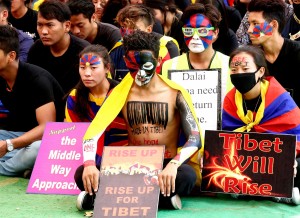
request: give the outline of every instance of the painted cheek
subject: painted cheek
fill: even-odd
[[[272,35],[272,32],[273,28],[270,24],[265,21],[265,22],[259,25],[254,26],[252,34],[254,37],[258,38],[262,36],[268,35],[268,36]]]
[[[210,35],[209,35],[205,37],[200,37],[203,43],[203,45],[205,48],[205,49],[209,47],[210,44],[211,46],[213,38],[212,34]]]

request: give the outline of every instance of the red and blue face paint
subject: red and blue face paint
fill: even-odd
[[[135,80],[136,84],[140,86],[145,85],[149,83],[155,72],[157,62],[153,55],[151,51],[129,51],[124,58],[126,65],[129,70],[131,75]]]
[[[93,65],[97,65],[101,63],[101,62],[98,56],[90,54],[87,54],[83,55],[80,59],[80,65],[88,66]]]
[[[272,32],[273,28],[269,23],[265,21],[264,23],[254,26],[254,28],[252,34],[253,36],[258,38],[262,36],[268,35],[268,36],[272,35]]]
[[[199,28],[202,27],[208,28],[212,28],[212,26],[208,18],[205,16],[201,14],[194,14],[188,19],[183,27]],[[198,37],[202,40],[204,48],[206,49],[211,43],[212,45],[213,36],[213,32],[209,30],[207,36],[200,36]],[[188,46],[194,35],[198,33],[194,32],[193,36],[189,37],[184,36],[185,42],[187,45]]]
[[[125,35],[128,35],[134,32],[134,29],[124,28],[126,27],[121,27],[120,30],[120,32],[123,38]]]

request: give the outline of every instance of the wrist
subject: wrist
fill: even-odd
[[[84,167],[91,166],[96,166],[96,165],[95,161],[91,160],[87,160],[89,161],[85,161],[83,164]]]
[[[182,164],[177,160],[173,159],[169,162],[169,163],[174,165],[178,167]]]
[[[10,139],[6,139],[5,142],[6,140],[7,152],[10,152],[14,150],[14,146]]]

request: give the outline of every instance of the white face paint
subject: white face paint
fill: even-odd
[[[154,74],[154,73],[150,75],[145,72],[147,71],[143,70],[139,70],[136,75],[135,78],[135,83],[139,86],[143,86],[149,83],[152,78]]]
[[[191,52],[196,53],[200,53],[204,51],[205,49],[205,48],[201,39],[198,35],[199,34],[194,34],[188,45],[188,49],[189,48]]]

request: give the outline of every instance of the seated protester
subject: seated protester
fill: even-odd
[[[11,1],[11,7],[9,12],[8,21],[10,23],[16,28],[20,30],[21,30],[27,34],[35,41],[40,38],[39,37],[37,30],[37,12],[26,6],[29,2],[29,0],[15,0]]]
[[[244,34],[248,31],[250,25],[248,20],[249,18],[249,12],[247,11],[243,18],[239,27],[237,31],[236,30],[236,34],[238,41],[239,45],[244,45],[251,44],[251,42],[250,38],[248,34]],[[287,3],[285,3],[285,20],[288,20],[293,14],[293,6]]]
[[[291,134],[297,135],[297,144],[296,148],[298,168],[298,173],[300,169],[300,110],[290,95],[278,82],[274,77],[268,76],[267,64],[263,53],[258,47],[246,46],[241,46],[233,52],[230,56],[231,79],[232,83],[235,87],[226,95],[223,106],[222,123],[222,129],[231,131],[242,132],[276,133]],[[294,183],[293,196],[291,199],[275,197],[274,200],[278,202],[283,202],[287,203],[300,204],[299,185],[300,187],[299,173],[295,177]]]
[[[0,26],[0,52],[1,56],[0,77],[0,99],[5,108],[9,110],[7,121],[0,131],[0,175],[11,176],[18,176],[22,175],[27,178],[33,168],[39,149],[44,130],[47,122],[63,121],[63,110],[64,106],[63,101],[63,90],[51,74],[45,70],[37,66],[22,62],[18,60],[19,42],[18,34],[14,28],[8,25]]]
[[[204,4],[196,3],[187,7],[182,16],[182,20],[183,26],[182,31],[184,35],[185,42],[189,49],[189,52],[180,56],[167,61],[163,64],[162,71],[162,75],[166,77],[168,76],[168,70],[201,70],[217,68],[221,68],[221,82],[222,88],[221,92],[222,94],[221,99],[223,100],[227,92],[232,87],[230,81],[228,63],[229,57],[213,49],[213,42],[217,39],[219,31],[219,26],[221,18],[219,11],[211,4]]]
[[[23,62],[27,62],[27,58],[28,54],[30,48],[34,42],[32,38],[27,34],[20,30],[16,29],[18,33],[19,37],[19,41],[20,45],[19,49],[19,60]],[[0,15],[1,19],[0,21],[0,25],[10,25],[7,20],[8,19],[11,2],[10,0],[0,0]]]
[[[71,24],[70,22],[71,12],[66,4],[57,0],[47,0],[40,5],[38,13],[38,22],[37,29],[40,36],[40,39],[35,42],[28,53],[28,62],[44,68],[53,75],[60,84],[66,94],[78,83],[80,78],[78,71],[78,55],[82,50],[85,47],[90,44],[90,43],[71,34],[69,34]]]
[[[109,0],[93,0],[93,3],[95,7],[95,12],[96,18],[95,16],[95,21],[100,22],[102,17],[104,8],[108,1]]]
[[[221,0],[213,0],[212,2],[214,6],[218,9],[220,13],[222,18],[220,22],[218,38],[216,40],[213,44],[213,48],[218,51],[226,55],[230,55],[230,53],[238,47],[237,37],[236,37],[235,33],[230,27],[230,20],[228,16],[228,13],[223,1]]]
[[[130,34],[134,29],[138,29],[147,32],[152,32],[154,21],[154,16],[153,11],[149,8],[141,4],[133,4],[127,6],[120,10],[116,18],[116,22],[117,21],[121,27],[122,34]],[[159,60],[160,64],[158,64],[156,69],[156,73],[161,73],[161,67],[164,62],[179,55],[179,50],[178,45],[176,40],[170,37],[166,36],[153,32],[153,36],[154,35],[158,36],[160,41]],[[123,58],[125,53],[122,41],[120,41],[110,52],[111,57],[114,65],[115,73],[115,79],[119,81],[123,79],[128,72],[128,69]]]
[[[292,40],[299,41],[300,41],[300,1],[298,0],[292,0],[290,1],[293,6],[294,12],[289,18],[286,23],[282,32],[282,36],[285,38],[288,38]]]
[[[67,99],[66,107],[65,112],[65,122],[91,122],[100,108],[110,90],[114,88],[119,82],[107,78],[107,74],[109,73],[110,69],[110,58],[106,49],[106,48],[100,45],[88,45],[79,55],[80,59],[79,64],[79,72],[81,79],[74,89],[72,90]]]
[[[125,61],[130,71],[118,86],[114,88],[104,103],[89,127],[84,137],[83,147],[90,146],[95,149],[84,150],[83,174],[75,179],[77,185],[82,192],[78,197],[77,202],[80,209],[92,209],[94,206],[94,193],[98,191],[99,179],[99,167],[103,146],[118,145],[140,146],[145,145],[143,140],[156,140],[158,145],[165,145],[165,152],[163,170],[159,173],[158,178],[161,193],[159,199],[159,207],[164,207],[176,209],[181,209],[181,205],[180,196],[188,195],[191,191],[196,183],[197,175],[200,171],[198,161],[195,167],[197,171],[190,165],[186,164],[191,156],[196,153],[201,145],[199,125],[194,111],[190,96],[187,91],[175,83],[155,73],[156,66],[158,62],[159,44],[158,38],[152,33],[136,30],[132,34],[124,36]],[[134,134],[132,130],[144,127],[150,128],[156,127],[162,129],[161,133],[149,132],[138,134]],[[178,152],[178,147],[183,145],[182,149]],[[163,110],[156,110],[157,106]],[[146,109],[141,111],[141,107]],[[182,138],[179,140],[180,133]],[[100,137],[100,143],[97,142]]]
[[[180,52],[181,53],[187,52],[184,42],[184,41],[183,35],[181,30],[182,24],[181,26],[180,20],[182,13],[177,7],[174,2],[174,0],[143,0],[143,4],[148,7],[154,10],[155,19],[159,20],[163,28],[163,35],[165,35],[173,38],[177,41],[179,46]]]
[[[71,13],[71,32],[76,36],[82,39],[86,40],[92,44],[98,44],[104,46],[109,52],[114,46],[122,37],[119,29],[113,25],[105,23],[95,21],[96,19],[95,8],[92,0],[71,0],[67,3],[70,9]]]

